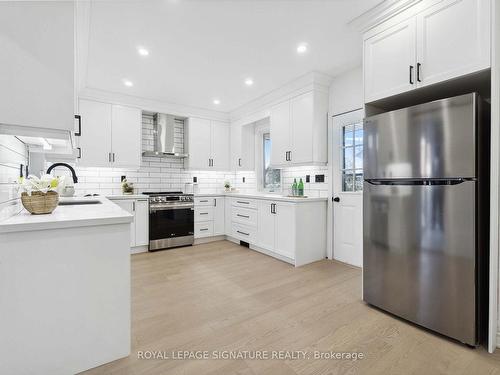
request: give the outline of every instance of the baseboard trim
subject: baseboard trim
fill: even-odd
[[[136,254],[141,253],[148,252],[149,249],[147,245],[143,245],[145,246],[140,246],[132,247],[130,252],[132,253],[130,254]]]
[[[207,243],[224,240],[226,239],[226,236],[224,235],[218,235],[220,236],[207,237],[195,239],[193,246],[194,245],[195,245]]]

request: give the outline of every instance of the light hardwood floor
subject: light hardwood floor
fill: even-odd
[[[327,260],[298,268],[226,241],[220,241],[197,246],[154,253],[136,254],[132,258],[132,351],[129,357],[85,372],[85,374],[212,374],[271,374],[426,374],[500,374],[500,354],[489,355],[482,349],[472,349],[419,328],[368,306],[361,301],[361,270]],[[362,352],[366,358],[358,361],[340,360],[138,360],[138,351],[155,351],[168,352],[182,350],[234,351],[287,350]]]

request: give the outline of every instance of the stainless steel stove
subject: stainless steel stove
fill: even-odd
[[[181,192],[146,192],[142,194],[149,195],[149,251],[154,251],[176,247],[192,245],[194,242],[194,203],[193,194],[185,194]]]

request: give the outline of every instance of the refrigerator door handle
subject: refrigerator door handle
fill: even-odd
[[[458,178],[426,179],[365,179],[364,181],[372,185],[395,185],[393,186],[402,185],[410,186],[412,185],[416,186],[421,185],[457,185],[469,181],[476,181],[476,178],[470,178],[456,177]]]

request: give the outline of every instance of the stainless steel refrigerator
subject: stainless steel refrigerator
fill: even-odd
[[[485,321],[487,317],[488,230],[489,124],[487,104],[477,94],[472,93],[381,114],[366,118],[364,126],[364,140],[363,245],[363,299],[368,303],[417,324],[470,345],[477,345],[485,339]]]

